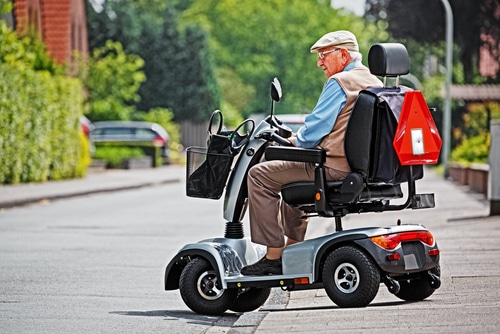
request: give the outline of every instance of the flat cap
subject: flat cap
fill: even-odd
[[[359,48],[358,45],[357,40],[354,34],[348,31],[344,30],[339,31],[331,32],[324,35],[310,48],[310,52],[313,53],[318,52],[318,50],[326,47],[335,46],[340,48],[344,48],[350,51],[354,51],[359,52]]]

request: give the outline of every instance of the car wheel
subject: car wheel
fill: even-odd
[[[380,274],[378,268],[371,259],[367,255],[357,248],[353,246],[342,246],[331,253],[327,258],[324,264],[322,277],[325,289],[328,295],[333,302],[340,307],[365,307],[373,300],[378,292],[380,284]]]
[[[407,301],[416,301],[423,300],[427,298],[433,294],[436,289],[431,286],[427,278],[419,278],[417,279],[399,281],[400,289],[396,296],[401,299]],[[430,270],[433,274],[440,277],[440,267],[439,265]]]
[[[222,289],[221,285],[215,272],[208,261],[202,258],[195,258],[186,265],[181,274],[179,282],[179,287],[181,296],[186,305],[192,310],[197,313],[207,315],[221,315],[233,305],[238,295],[238,289]]]
[[[242,291],[238,296],[234,304],[229,309],[235,312],[249,312],[255,310],[264,304],[268,298],[271,292],[271,288],[249,288]]]

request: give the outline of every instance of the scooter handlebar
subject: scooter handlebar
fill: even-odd
[[[281,145],[282,146],[294,146],[287,139],[282,137],[273,129],[268,129],[259,134],[258,137],[262,138],[268,141],[273,141]]]
[[[273,132],[270,136],[271,140],[275,141],[276,142],[282,146],[293,146],[291,142],[284,138],[278,135],[277,133]]]

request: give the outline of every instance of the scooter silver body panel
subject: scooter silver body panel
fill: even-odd
[[[240,268],[255,262],[265,254],[265,247],[253,243],[247,238],[240,239],[220,238],[207,239],[199,242],[185,245],[171,262],[171,264],[177,261],[185,255],[206,257],[210,262],[218,264],[214,267],[224,289],[233,284],[243,284],[251,282],[261,282],[293,279],[298,278],[307,278],[310,284],[321,280],[318,270],[321,257],[330,248],[341,243],[354,243],[366,248],[366,243],[373,244],[374,249],[366,249],[380,266],[391,272],[397,273],[403,271],[420,271],[426,268],[435,266],[439,258],[431,259],[415,267],[414,255],[404,254],[400,263],[391,263],[385,259],[388,253],[401,252],[398,248],[389,252],[368,241],[370,237],[388,234],[412,231],[428,231],[420,224],[405,224],[382,227],[370,227],[346,230],[311,239],[286,247],[283,252],[282,259],[283,275],[251,276],[240,275]],[[169,269],[173,268],[169,263],[165,277],[169,277]],[[410,265],[404,261],[411,261]]]
[[[260,122],[250,138],[249,142],[241,151],[234,165],[226,187],[224,202],[223,216],[227,221],[234,222],[242,221],[246,207],[246,192],[245,194],[247,172],[252,165],[259,161],[268,142],[263,139],[259,139],[259,135],[264,131],[271,131],[269,123]],[[241,200],[245,200],[245,204],[242,208]]]

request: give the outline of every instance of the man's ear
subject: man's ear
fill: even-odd
[[[339,50],[341,51],[342,56],[342,65],[345,66],[350,62],[351,58],[348,50],[343,48]]]

